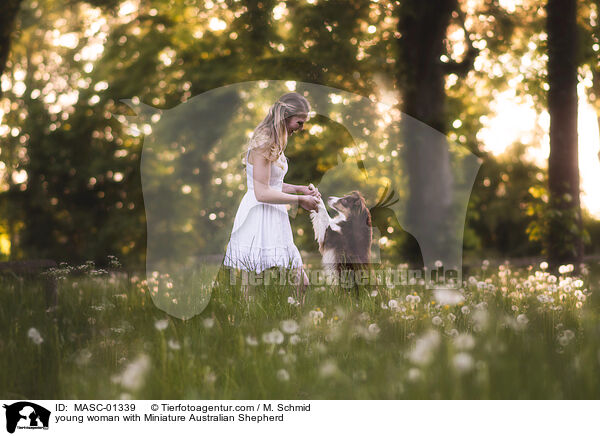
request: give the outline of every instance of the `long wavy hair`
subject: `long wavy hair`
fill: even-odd
[[[283,95],[270,107],[267,115],[254,130],[251,138],[248,140],[247,150],[256,150],[272,162],[277,162],[287,145],[288,137],[285,120],[290,117],[297,115],[308,115],[311,109],[308,101],[300,93],[292,92]]]

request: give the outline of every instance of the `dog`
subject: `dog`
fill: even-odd
[[[317,211],[311,211],[310,216],[315,236],[322,258],[323,267],[327,276],[337,282],[341,274],[345,274],[359,270],[365,270],[370,262],[371,253],[372,231],[371,215],[361,194],[357,191],[352,191],[351,193],[340,198],[328,197],[328,205],[339,213],[334,218],[330,218],[324,203],[321,198]]]

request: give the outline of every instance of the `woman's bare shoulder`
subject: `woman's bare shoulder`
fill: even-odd
[[[270,158],[269,157],[264,150],[258,149],[260,148],[250,149],[248,156],[248,161],[251,165],[255,165],[257,163],[261,163],[265,164],[271,162]]]

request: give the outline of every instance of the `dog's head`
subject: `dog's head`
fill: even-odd
[[[371,217],[365,201],[361,194],[357,191],[352,191],[351,193],[341,197],[328,197],[328,205],[340,213],[347,217],[358,217],[363,218],[366,224],[370,227],[371,225]]]

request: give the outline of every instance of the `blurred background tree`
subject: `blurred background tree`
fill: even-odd
[[[546,160],[553,140],[547,95],[553,84],[548,74],[550,22],[547,29],[545,0],[438,0],[430,2],[370,1],[254,1],[114,0],[107,1],[26,0],[1,4],[0,67],[6,66],[2,75],[1,122],[0,251],[5,258],[45,257],[72,262],[91,260],[101,263],[112,253],[132,268],[143,268],[146,248],[146,225],[139,167],[144,133],[126,128],[117,117],[134,113],[119,100],[126,98],[164,110],[173,108],[204,92],[237,82],[272,79],[316,83],[348,91],[385,103],[386,110],[377,115],[390,126],[372,134],[380,149],[359,149],[362,159],[373,164],[371,175],[382,193],[387,182],[412,187],[398,196],[409,200],[408,217],[424,197],[411,177],[412,166],[400,167],[393,157],[406,152],[407,162],[420,163],[418,143],[407,142],[401,150],[402,133],[393,127],[401,111],[419,119],[484,160],[471,195],[465,231],[464,245],[466,258],[539,256],[554,253],[565,244],[551,244],[549,217],[558,210],[550,201]],[[245,189],[240,156],[219,146],[223,132],[198,132],[192,126],[176,125],[178,148],[187,144],[186,159],[190,175],[164,188],[179,193],[185,186],[206,182],[210,189],[194,194],[215,207],[194,211],[193,231],[188,243],[203,247],[203,233],[230,229],[237,204]],[[286,182],[301,184],[318,182],[339,160],[353,158],[352,136],[334,119],[318,116],[311,120],[303,135],[293,138],[286,153],[292,163]],[[571,85],[581,88],[580,99],[599,104],[597,1],[579,2],[576,19],[578,57],[570,65]],[[583,237],[587,254],[598,253],[597,199],[588,191],[583,203]],[[381,245],[383,258],[401,262],[413,248],[395,223],[388,228]],[[264,115],[266,100],[231,115],[231,124],[248,133]],[[301,249],[315,250],[308,215],[302,211],[293,223],[296,241]],[[583,140],[580,128],[579,149],[594,150],[583,158],[598,165],[598,137]],[[453,179],[444,150],[428,162]],[[570,173],[556,176],[569,181],[572,201],[578,198],[572,159]],[[567,148],[578,150],[571,117]],[[571,251],[556,261],[578,261],[580,251]],[[440,189],[429,201],[445,202],[446,189]],[[565,219],[560,226],[578,226],[576,219]],[[333,107],[332,101],[318,101],[319,107]],[[526,117],[533,117],[524,129],[520,126]],[[11,41],[6,63],[1,60]],[[201,142],[205,148],[188,147]],[[581,180],[592,187],[589,177]]]

